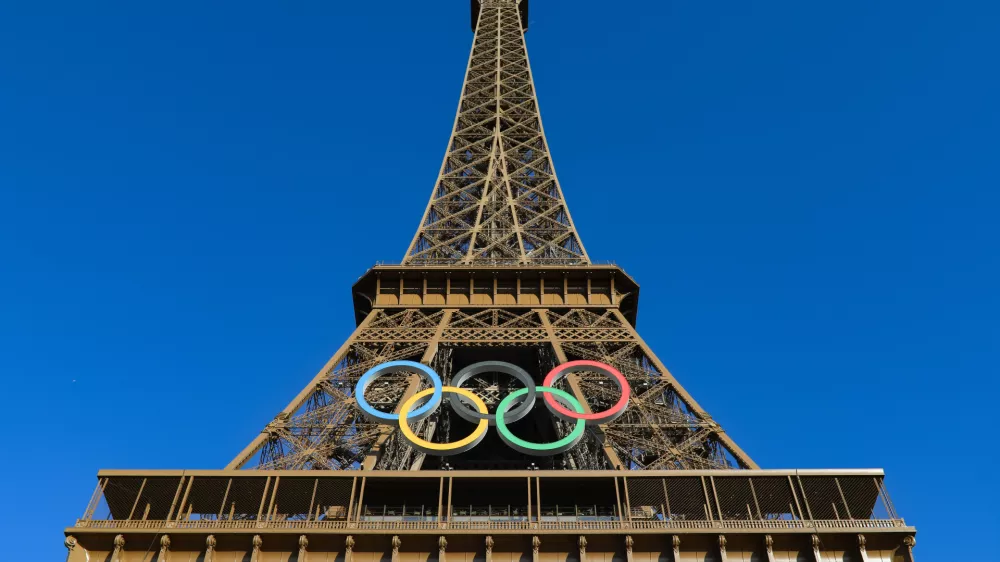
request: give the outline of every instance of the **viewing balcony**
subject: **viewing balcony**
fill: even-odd
[[[81,519],[65,530],[70,562],[93,560],[160,562],[164,560],[283,562],[307,559],[311,562],[639,562],[822,561],[911,562],[915,531],[894,511],[880,470],[545,471],[228,471],[107,471],[99,472],[97,488]]]
[[[235,530],[281,530],[364,533],[407,532],[474,532],[583,531],[601,533],[700,533],[777,531],[791,533],[896,531],[914,532],[893,509],[880,470],[810,470],[545,472],[541,471],[506,472],[447,471],[425,472],[191,471],[135,471],[101,470],[93,499],[71,531],[167,530],[171,532]]]

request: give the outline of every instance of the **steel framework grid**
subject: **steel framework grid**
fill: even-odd
[[[450,349],[459,346],[539,346],[540,363],[564,363],[572,358],[603,361],[623,372],[635,390],[627,415],[589,431],[588,439],[562,459],[561,468],[597,469],[606,468],[661,469],[758,468],[679,384],[640,337],[618,307],[624,296],[611,293],[607,308],[572,308],[568,290],[546,303],[544,283],[535,309],[497,307],[498,299],[476,301],[475,281],[469,281],[467,308],[379,307],[379,289],[355,332],[312,381],[226,468],[274,469],[419,469],[424,457],[398,442],[393,429],[368,422],[354,403],[353,388],[362,373],[386,361],[409,359],[430,365],[447,377],[452,371]],[[474,39],[455,123],[438,179],[418,229],[402,263],[416,272],[442,266],[461,268],[514,266],[538,271],[555,266],[575,267],[591,265],[565,203],[542,127],[525,43],[520,0],[489,0],[480,3]],[[421,389],[418,375],[382,377],[378,387],[369,390],[368,401],[391,408]],[[615,401],[614,391],[601,385],[597,374],[571,376],[565,385],[589,410]],[[428,440],[447,441],[447,413],[418,423],[416,433]],[[493,407],[497,397],[483,391],[480,395]],[[400,279],[398,304],[407,296]],[[586,304],[593,303],[588,279]],[[519,279],[516,303],[522,303]]]
[[[441,306],[429,306],[426,276],[420,305],[406,305],[406,285],[400,276],[397,304],[388,306],[377,289],[366,306],[356,308],[358,328],[310,383],[228,466],[224,474],[272,474],[275,478],[234,478],[179,478],[165,521],[136,513],[144,494],[170,495],[171,478],[143,475],[126,521],[106,521],[92,516],[114,478],[103,477],[94,501],[76,528],[66,529],[70,560],[80,551],[72,531],[94,541],[125,524],[160,541],[160,560],[169,555],[172,539],[153,523],[181,530],[191,518],[190,491],[206,486],[210,497],[231,492],[258,506],[257,516],[228,514],[229,526],[246,530],[220,535],[222,541],[240,541],[245,533],[264,533],[277,515],[277,481],[306,474],[303,470],[353,471],[353,475],[408,474],[422,466],[424,458],[396,440],[394,430],[368,422],[359,412],[351,392],[361,374],[384,361],[410,358],[432,366],[447,379],[453,370],[453,351],[469,347],[534,349],[541,367],[580,358],[605,362],[621,370],[634,390],[628,415],[590,430],[587,440],[564,456],[560,468],[638,471],[635,478],[621,476],[625,501],[608,531],[661,534],[668,529],[761,533],[768,559],[773,559],[772,529],[812,531],[810,548],[817,562],[824,539],[831,548],[844,548],[860,530],[880,540],[902,535],[902,545],[880,554],[912,562],[913,530],[896,517],[886,495],[889,517],[857,518],[855,498],[885,493],[878,476],[873,487],[848,474],[788,478],[787,492],[782,479],[765,475],[675,380],[634,329],[637,285],[631,295],[615,291],[613,272],[609,290],[592,295],[588,271],[586,298],[570,290],[564,275],[562,294],[547,294],[543,277],[555,266],[576,270],[592,266],[569,214],[545,140],[524,39],[526,0],[473,0],[475,37],[453,130],[435,188],[402,265],[421,275],[436,269],[518,268],[517,290],[513,302],[500,299],[494,278],[492,300],[478,294],[473,273],[469,272],[466,302],[448,289]],[[418,375],[403,373],[372,389],[367,400],[391,409],[422,388]],[[597,373],[571,376],[564,384],[590,411],[614,402],[618,395],[601,385]],[[705,522],[684,523],[702,500],[693,487],[680,496],[681,505],[668,506],[672,485],[695,477],[690,469],[700,469]],[[447,440],[447,413],[422,421],[414,430],[427,440]],[[790,503],[785,514],[773,519],[761,505],[789,493],[804,504]],[[539,280],[537,300],[522,299],[520,271],[533,273]],[[538,505],[537,533],[564,528]],[[107,547],[114,562],[124,561],[125,537],[119,533]],[[352,487],[350,504],[356,524],[369,515]],[[347,493],[342,483],[322,493],[319,478],[313,478],[313,498]],[[439,512],[433,515],[457,532],[467,523]],[[480,385],[474,389],[492,406],[499,400],[493,389]],[[253,535],[251,560],[263,560],[261,534]],[[566,526],[567,533],[602,530],[601,523]],[[305,520],[345,516],[350,528],[352,513],[310,513]],[[857,534],[853,550],[867,560],[865,534]],[[745,481],[713,475],[730,468],[752,469],[725,473],[749,475]],[[720,533],[713,549],[726,559],[727,537]],[[377,538],[397,523],[370,522]],[[297,502],[304,496],[287,483],[281,493]],[[632,562],[633,536],[624,535],[626,557]],[[299,560],[304,559],[310,540],[299,536]],[[214,534],[204,538],[208,557],[217,546]],[[586,558],[586,538],[579,535],[579,561]],[[670,539],[675,560],[680,556],[678,534]],[[350,560],[355,538],[347,535],[345,555]],[[537,562],[540,542],[536,535],[529,545]],[[392,536],[393,562],[399,555],[401,541]],[[820,498],[817,514],[811,513],[810,498]],[[439,558],[443,562],[447,541],[441,536]],[[225,520],[225,498],[218,513],[210,516]],[[677,478],[656,480],[668,468]],[[304,524],[294,521],[285,524],[291,532]],[[494,543],[486,536],[487,561]],[[754,488],[770,482],[771,490]],[[519,535],[528,529],[509,527]]]

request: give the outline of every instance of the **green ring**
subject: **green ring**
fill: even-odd
[[[502,440],[509,446],[525,454],[540,456],[562,453],[574,447],[582,439],[585,429],[585,419],[578,419],[572,432],[558,441],[543,444],[527,441],[519,438],[509,431],[506,425],[505,414],[515,400],[528,392],[529,388],[521,388],[505,397],[497,406],[496,427]],[[537,386],[534,391],[543,393],[547,392],[555,395],[569,403],[577,413],[585,413],[581,403],[572,395],[562,390],[553,387]]]

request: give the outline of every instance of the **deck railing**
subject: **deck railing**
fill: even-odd
[[[674,521],[612,522],[608,521],[552,522],[506,522],[500,521],[478,522],[410,522],[404,521],[382,522],[363,521],[359,522],[335,521],[249,521],[202,520],[180,521],[150,520],[77,520],[77,528],[156,531],[186,529],[225,530],[246,530],[257,529],[325,531],[358,530],[388,531],[456,530],[511,531],[545,530],[552,531],[606,531],[621,530],[656,531],[708,529],[770,530],[881,529],[905,528],[907,524],[901,519],[888,520],[824,520],[802,521]]]
[[[693,529],[792,530],[891,529],[906,526],[891,506],[881,471],[717,471],[510,472],[393,472],[322,473],[302,471],[107,471],[100,473],[96,492],[76,527],[96,529],[246,529],[416,531],[433,530],[548,531],[615,530],[655,531]],[[491,498],[524,503],[500,505],[476,503]]]

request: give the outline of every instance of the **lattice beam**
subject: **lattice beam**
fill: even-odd
[[[481,3],[475,37],[454,127],[435,188],[403,263],[408,265],[451,264],[586,264],[590,262],[566,206],[544,134],[525,44],[518,1],[492,0]]]
[[[591,430],[587,440],[565,457],[571,468],[692,469],[757,467],[674,379],[617,309],[467,309],[460,310],[380,309],[372,312],[316,379],[231,463],[229,468],[350,470],[359,468],[401,470],[419,468],[424,458],[399,442],[392,427],[370,423],[355,405],[353,390],[362,373],[383,362],[402,359],[416,360],[433,366],[446,382],[451,378],[454,349],[482,347],[495,348],[534,347],[542,353],[536,372],[539,384],[547,369],[566,360],[587,359],[608,363],[623,373],[634,391],[627,412],[614,421]],[[379,377],[379,384],[368,387],[367,401],[385,411],[395,411],[403,400],[424,387],[419,376],[403,373]],[[594,412],[614,405],[621,394],[598,373],[579,373],[562,383]],[[448,413],[438,413],[413,428],[427,440],[448,441]],[[493,408],[499,400],[497,387],[473,381],[469,387]],[[554,422],[556,433],[565,434],[570,428]]]

